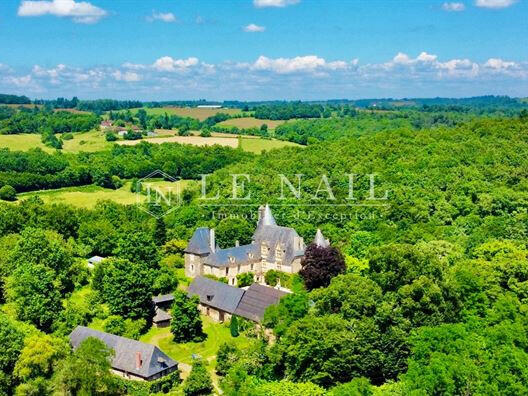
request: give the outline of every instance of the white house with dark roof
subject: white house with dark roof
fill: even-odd
[[[96,338],[106,344],[106,346],[114,351],[114,355],[111,361],[111,365],[113,373],[128,379],[149,381],[158,379],[173,372],[178,370],[178,363],[170,358],[157,347],[153,345],[148,344],[81,326],[77,326],[69,336],[70,343],[75,350],[85,339],[91,337]]]
[[[270,270],[276,270],[288,273],[297,273],[301,268],[301,263],[306,246],[302,237],[292,228],[277,225],[270,208],[267,204],[259,208],[257,227],[252,238],[252,243],[223,249],[219,248],[216,243],[214,230],[206,227],[197,228],[185,249],[185,275],[192,278],[203,275],[210,275],[227,278],[230,285],[236,285],[236,275],[252,271],[255,275],[255,282],[264,283],[264,274]],[[327,246],[328,240],[325,239],[319,229],[314,242],[322,246]]]

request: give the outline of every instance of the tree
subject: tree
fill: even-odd
[[[239,330],[237,316],[235,315],[233,315],[230,322],[230,333],[232,337],[238,337],[239,335]]]
[[[311,244],[306,248],[304,257],[301,262],[301,266],[302,268],[299,273],[303,279],[308,290],[310,290],[321,287],[325,287],[329,285],[330,281],[333,277],[346,271],[346,267],[344,259],[340,252],[337,248],[331,246],[327,247],[320,247],[315,244]]]
[[[105,332],[121,336],[124,334],[125,330],[125,321],[121,316],[115,315],[111,315],[105,320],[104,324],[104,328],[103,328]]]
[[[213,387],[211,378],[204,364],[200,359],[196,359],[193,363],[191,371],[189,375],[184,382],[183,389],[185,396],[192,396],[209,395],[213,392]]]
[[[146,265],[150,268],[157,268],[159,265],[159,250],[150,234],[142,231],[134,231],[132,232],[124,233],[118,243],[114,253],[116,256],[134,262]]]
[[[249,286],[254,283],[254,274],[251,272],[247,272],[239,274],[236,276],[237,280],[237,285],[239,288]]]
[[[60,293],[55,282],[55,272],[41,264],[31,264],[27,263],[18,267],[8,279],[6,287],[7,291],[8,301],[13,303],[19,320],[30,322],[40,329],[46,331],[50,330],[53,322],[60,314],[63,309]]]
[[[373,388],[369,381],[363,377],[359,378],[354,378],[352,381],[335,387],[330,390],[330,396],[373,396]]]
[[[11,201],[15,201],[16,199],[16,191],[13,187],[9,185],[6,185],[0,188],[0,200]]]
[[[167,240],[167,235],[165,222],[163,218],[164,217],[157,217],[155,223],[154,231],[153,234],[153,238],[155,242],[158,246],[164,245]]]
[[[216,229],[216,239],[220,247],[227,247],[234,246],[237,240],[238,240],[240,244],[250,244],[253,231],[252,226],[248,222],[248,221],[242,218],[235,218],[229,217],[221,220]]]
[[[89,337],[80,344],[73,354],[63,360],[52,379],[53,389],[57,394],[72,395],[105,395],[112,396],[125,394],[124,390],[120,388],[119,383],[110,371],[111,367],[110,360],[114,354],[113,350],[109,349],[103,342],[95,338]]]
[[[21,352],[20,356],[15,366],[14,371],[15,376],[22,382],[26,382],[40,378],[47,380],[51,377],[56,367],[62,360],[68,356],[69,345],[62,339],[44,334],[36,334],[27,337],[24,341],[24,347]]]
[[[237,361],[239,357],[239,351],[236,346],[230,343],[224,343],[220,345],[217,353],[216,362],[216,371],[218,375],[226,375],[228,372],[234,365]]]
[[[105,261],[102,265],[102,269],[103,277],[99,277],[101,285],[95,284],[96,290],[102,290],[102,295],[103,299],[109,306],[111,314],[119,315],[124,318],[139,319],[141,318],[146,319],[152,315],[152,272],[141,264],[135,263],[122,259],[111,258]]]
[[[304,317],[308,312],[310,305],[310,300],[306,292],[295,293],[289,294],[280,299],[278,304],[269,306],[265,311],[263,325],[268,328],[273,328],[276,335],[280,337],[290,326],[293,322]]]
[[[174,294],[174,302],[171,311],[172,316],[171,327],[171,331],[174,336],[174,341],[179,343],[184,342],[200,342],[205,339],[206,336],[203,331],[202,324],[198,307],[199,300],[197,296],[189,297],[182,291],[177,290]]]
[[[0,312],[0,345],[2,345],[2,353],[0,353],[0,394],[5,395],[11,394],[15,381],[13,375],[14,368],[16,363],[23,348],[25,334],[14,321],[10,320],[7,316]]]

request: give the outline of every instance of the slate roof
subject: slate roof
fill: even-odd
[[[265,310],[270,306],[278,303],[281,297],[282,297],[288,293],[270,287],[254,283],[246,290],[237,308],[234,313],[239,316],[258,322],[263,321]]]
[[[313,242],[318,246],[321,247],[325,248],[331,245],[328,239],[325,239],[320,229],[317,229],[317,231]]]
[[[88,262],[92,264],[96,264],[101,262],[105,259],[102,257],[98,256],[94,256],[90,258],[89,257]]]
[[[293,228],[284,227],[273,225],[260,225],[256,230],[253,236],[254,241],[259,247],[262,242],[264,242],[268,245],[269,249],[267,261],[270,262],[275,262],[276,247],[280,244],[281,249],[285,250],[283,257],[283,264],[290,265],[294,258],[304,256],[304,246],[300,249],[296,249],[294,242],[299,236]]]
[[[191,296],[198,295],[200,300],[200,303],[232,314],[236,309],[244,293],[244,290],[207,278],[199,276],[195,278],[188,288],[188,295]]]
[[[269,225],[275,226],[277,225],[276,221],[272,214],[271,210],[268,204],[266,204],[264,208],[260,207],[259,210],[259,219],[257,225],[257,227],[262,226],[271,226]]]
[[[219,249],[207,256],[203,262],[208,265],[216,267],[225,267],[231,265],[245,264],[254,263],[260,261],[260,250],[258,245],[254,244],[250,244],[224,249]],[[234,259],[233,263],[230,258]]]
[[[152,298],[153,303],[157,305],[157,304],[170,302],[174,301],[174,295],[170,294],[165,294],[167,295],[162,295],[156,296]]]
[[[167,312],[157,307],[155,309],[155,314],[153,318],[153,322],[156,323],[162,322],[165,321],[170,321],[172,318],[172,316]]]
[[[211,253],[210,244],[210,229],[207,227],[201,227],[196,229],[185,250],[185,253],[192,253],[200,255],[203,255]]]
[[[103,332],[81,326],[77,326],[69,336],[72,347],[76,349],[82,341],[89,337],[94,337],[104,342],[107,346],[115,351],[111,364],[112,368],[145,378],[151,377],[163,371],[178,365],[178,363],[170,358],[157,347],[149,344]],[[142,366],[136,370],[136,360],[137,352],[141,354]]]

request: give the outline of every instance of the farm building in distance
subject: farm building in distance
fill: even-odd
[[[222,105],[198,105],[197,108],[210,109],[221,109],[222,107]]]
[[[91,337],[98,339],[106,344],[108,348],[112,349],[115,353],[111,361],[112,371],[116,374],[128,379],[144,381],[149,381],[158,379],[171,373],[178,370],[178,363],[170,358],[157,347],[149,344],[80,326],[77,326],[69,336],[71,345],[75,350],[86,338]]]
[[[185,249],[185,275],[192,278],[203,275],[213,275],[219,278],[226,277],[230,285],[236,285],[238,274],[249,272],[254,273],[254,282],[264,283],[264,274],[270,270],[275,270],[290,273],[297,273],[301,268],[301,263],[306,246],[302,237],[292,228],[278,226],[272,214],[270,207],[266,205],[259,208],[259,213],[257,227],[252,238],[252,243],[223,249],[219,248],[216,243],[214,230],[206,227],[197,228]],[[314,243],[327,247],[329,243],[318,229]]]
[[[194,279],[188,289],[188,296],[198,296],[200,301],[199,308],[201,312],[219,322],[227,321],[231,319],[232,315],[236,315],[258,323],[262,322],[265,310],[270,306],[278,303],[280,299],[288,293],[270,287],[254,283],[246,290],[231,286],[224,283],[200,276]]]

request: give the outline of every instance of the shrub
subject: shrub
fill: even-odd
[[[254,275],[251,271],[246,273],[238,274],[237,277],[237,286],[239,287],[243,287],[250,286],[254,281]]]
[[[72,133],[63,133],[65,134],[61,134],[63,135],[61,136],[63,140],[72,140],[74,137]]]
[[[0,198],[1,200],[10,201],[15,201],[16,199],[16,191],[13,187],[9,185],[6,185],[0,188]]]
[[[115,133],[111,132],[107,132],[105,135],[105,137],[106,141],[111,142],[116,141],[118,140],[118,136]]]

